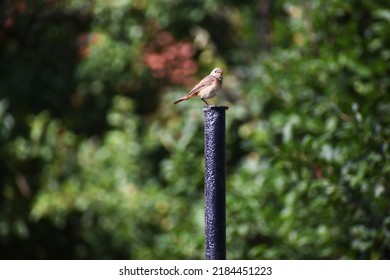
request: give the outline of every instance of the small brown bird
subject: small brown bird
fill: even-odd
[[[193,88],[187,95],[175,101],[174,104],[176,104],[186,100],[197,96],[201,98],[207,105],[211,105],[204,99],[207,99],[215,97],[220,91],[222,86],[223,74],[223,70],[220,68],[214,68],[209,75],[204,78],[195,86]]]

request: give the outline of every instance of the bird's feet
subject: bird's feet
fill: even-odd
[[[206,104],[210,106],[210,105],[205,99],[201,98],[202,101],[206,103]]]

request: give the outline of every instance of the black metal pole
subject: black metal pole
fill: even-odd
[[[204,131],[205,137],[205,256],[206,260],[222,260],[226,259],[226,201],[225,156],[225,133],[226,129],[225,118],[225,111],[229,108],[225,106],[204,106],[205,127]]]

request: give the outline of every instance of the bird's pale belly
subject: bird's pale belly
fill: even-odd
[[[199,91],[198,96],[203,99],[207,99],[215,97],[219,92],[220,90],[220,88],[214,86],[210,86],[203,89],[204,90]],[[215,88],[213,89],[209,89],[213,87]]]

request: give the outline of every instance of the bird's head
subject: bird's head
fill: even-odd
[[[221,80],[222,80],[223,72],[223,70],[222,69],[217,67],[218,68],[213,69],[210,74],[211,75]]]

